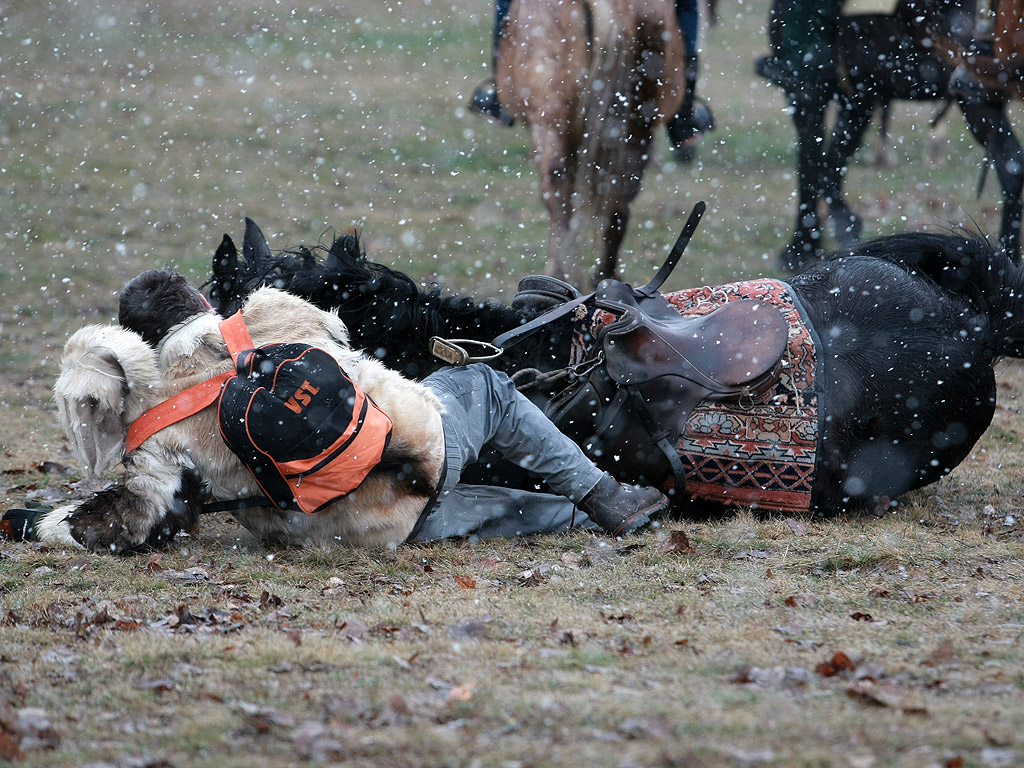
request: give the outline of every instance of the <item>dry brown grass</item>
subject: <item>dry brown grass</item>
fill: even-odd
[[[226,520],[211,520],[156,559],[90,557],[33,545],[0,544],[0,755],[24,742],[24,765],[209,766],[349,765],[997,766],[1023,763],[1021,499],[1024,365],[1000,365],[1000,406],[993,425],[968,461],[941,483],[910,496],[889,516],[797,521],[741,515],[700,524],[674,523],[620,544],[585,535],[399,548],[395,551],[264,552]],[[4,506],[81,492],[47,395],[68,329],[113,317],[117,287],[144,267],[170,264],[201,280],[222,232],[240,235],[242,214],[255,216],[277,247],[310,241],[329,226],[361,228],[374,258],[459,289],[506,296],[519,276],[539,268],[546,227],[522,132],[495,129],[459,111],[485,67],[490,5],[473,1],[352,3],[320,12],[238,0],[213,4],[119,0],[102,7],[21,3],[0,8],[0,180],[3,184],[0,234],[10,255],[0,263],[0,406],[4,408],[0,485]],[[706,86],[722,126],[693,168],[676,167],[661,145],[637,204],[624,262],[627,278],[650,273],[696,199],[709,200],[711,212],[673,280],[676,287],[768,273],[791,221],[791,132],[778,94],[753,79],[751,53],[762,50],[765,5],[729,6],[725,26],[706,37]],[[897,124],[899,170],[852,169],[851,191],[877,233],[974,220],[991,231],[998,215],[992,184],[980,202],[972,195],[981,156],[956,118],[950,122],[945,166],[927,166],[921,124],[932,109],[901,107]],[[661,551],[674,529],[687,531],[691,553]]]

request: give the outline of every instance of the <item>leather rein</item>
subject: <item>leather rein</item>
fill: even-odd
[[[564,317],[581,305],[594,298],[597,292],[591,292],[568,301],[542,314],[530,321],[497,336],[490,342],[468,339],[445,339],[436,335],[430,339],[430,353],[450,365],[460,366],[471,363],[491,361],[501,356],[506,350],[552,322]],[[665,261],[651,280],[641,288],[633,289],[636,295],[651,298],[659,294],[659,289],[674,269],[693,236],[706,209],[706,203],[700,200],[694,207],[683,229]],[[470,354],[474,347],[480,349],[478,354]]]

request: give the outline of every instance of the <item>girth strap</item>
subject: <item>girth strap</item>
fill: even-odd
[[[670,438],[678,438],[671,431],[658,424],[650,412],[644,399],[637,385],[625,385],[634,413],[639,417],[644,427],[650,436],[653,443],[658,446],[668,461],[674,480],[674,487],[669,495],[682,494],[685,487],[686,473],[677,448]]]

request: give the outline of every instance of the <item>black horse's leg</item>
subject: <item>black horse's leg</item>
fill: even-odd
[[[834,94],[831,81],[824,83],[807,83],[806,89],[798,93],[787,92],[787,99],[793,111],[793,120],[797,136],[797,182],[798,204],[794,235],[788,245],[779,253],[778,260],[780,269],[796,271],[821,258],[822,250],[818,203],[824,193],[823,187],[825,164],[823,145],[825,134],[825,111]]]
[[[1005,102],[967,103],[961,99],[960,105],[971,132],[984,147],[995,168],[1001,188],[1003,206],[1000,239],[1001,245],[1015,263],[1021,262],[1021,247],[1020,236],[1021,218],[1024,207],[1022,203],[1022,190],[1024,186],[1024,151],[1012,128],[1007,113]]]
[[[840,246],[844,248],[851,246],[860,239],[863,225],[860,217],[846,203],[843,190],[849,160],[861,145],[877,101],[868,94],[858,93],[844,96],[840,100],[836,120],[825,156],[824,169],[823,194],[829,209],[834,234]]]

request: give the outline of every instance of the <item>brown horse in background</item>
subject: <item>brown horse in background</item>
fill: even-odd
[[[626,230],[630,204],[635,197],[650,154],[654,127],[674,115],[681,103],[684,90],[683,47],[671,0],[514,0],[499,45],[496,74],[500,100],[507,112],[527,125],[541,181],[542,199],[550,217],[546,272],[579,286],[615,275],[617,255]]]

